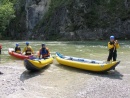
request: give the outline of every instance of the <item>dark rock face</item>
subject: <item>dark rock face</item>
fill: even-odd
[[[31,36],[33,32],[34,27],[39,23],[44,16],[44,15],[48,9],[48,7],[50,0],[19,0],[15,6],[16,10],[16,17],[15,19],[11,21],[9,29],[11,29],[8,31],[11,31],[11,36],[15,36],[15,38],[13,37],[15,39],[29,39],[33,37]]]
[[[15,22],[12,22],[13,26],[13,28],[11,24],[11,36],[17,36],[17,38],[28,39],[49,40],[83,40],[108,39],[110,35],[113,35],[117,37],[115,38],[122,39],[129,39],[130,37],[130,1],[126,0],[105,0],[107,1],[101,0],[70,0],[72,1],[66,0],[58,0],[54,1],[44,0],[28,0],[24,1],[20,0],[21,8],[20,12],[16,11],[16,16],[20,18],[16,18]],[[47,6],[50,4],[50,7]],[[18,34],[15,33],[18,32]]]
[[[130,21],[128,17],[129,16],[128,9],[129,8],[128,6],[129,2],[126,0],[113,0],[115,1],[108,0],[105,2],[102,1],[104,0],[73,0],[73,2],[67,5],[63,5],[59,7],[55,10],[53,14],[49,19],[44,21],[42,25],[38,31],[39,33],[44,35],[46,40],[82,40],[101,39],[109,39],[109,36],[112,35],[116,36],[117,39],[129,39],[130,37],[130,32],[129,28],[130,24]]]

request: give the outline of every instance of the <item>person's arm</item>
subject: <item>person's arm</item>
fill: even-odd
[[[20,47],[20,54],[22,54],[21,49]]]
[[[50,56],[50,52],[48,48],[47,49],[49,57]]]
[[[116,43],[116,48],[119,48],[120,47],[119,42],[117,45]]]
[[[112,43],[111,45],[109,41],[108,43],[108,48],[110,49],[114,48],[114,45]]]
[[[39,49],[38,56],[40,60],[41,53],[41,49]]]
[[[34,54],[34,51],[31,46],[30,47],[32,54]]]
[[[119,48],[120,46],[117,40],[116,39],[115,44],[116,48]]]
[[[0,43],[0,49],[2,49],[2,45]]]
[[[20,50],[21,52],[21,47]]]
[[[17,50],[15,46],[15,48],[15,53]]]

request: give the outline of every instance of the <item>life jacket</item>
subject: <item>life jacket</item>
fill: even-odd
[[[21,53],[21,48],[20,47],[16,47],[15,50],[16,53]]]
[[[26,48],[25,55],[31,55],[31,48],[27,46]]]
[[[0,43],[0,49],[2,49],[2,45]]]
[[[110,42],[112,41],[108,42],[108,47],[110,52],[117,52],[117,50],[115,44],[114,46],[115,42]]]
[[[48,48],[43,49],[42,47],[40,50],[40,55],[42,55],[42,58],[45,58],[50,56],[50,53]]]

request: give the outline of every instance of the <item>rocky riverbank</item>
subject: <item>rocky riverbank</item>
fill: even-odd
[[[17,61],[17,60],[12,62],[1,64],[0,65],[0,71],[4,74],[0,74],[0,98],[130,98],[130,73],[129,68],[130,70],[129,62],[125,62],[123,61],[117,66],[116,71],[109,71],[108,73],[100,74],[90,72],[73,68],[68,67],[60,65],[55,61],[54,62],[54,63],[48,66],[44,69],[38,72],[34,72],[34,73],[27,71],[23,65],[23,61]]]

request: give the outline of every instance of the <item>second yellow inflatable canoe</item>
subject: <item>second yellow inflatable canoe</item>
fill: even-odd
[[[56,59],[59,63],[64,65],[73,67],[86,70],[97,72],[103,72],[108,71],[116,67],[120,62],[121,61],[109,62],[109,63],[101,61],[87,59],[74,57],[61,55],[60,53],[56,53]]]

